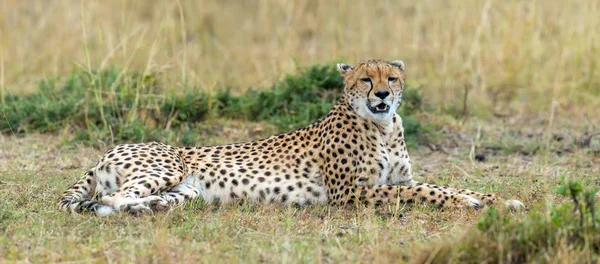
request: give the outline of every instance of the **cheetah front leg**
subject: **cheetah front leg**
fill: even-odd
[[[475,198],[479,200],[483,203],[487,205],[497,205],[499,204],[504,205],[510,210],[521,210],[525,208],[525,205],[521,201],[512,199],[504,199],[494,194],[489,193],[487,194],[476,192],[466,189],[458,189],[446,187],[444,189],[455,193],[468,195]],[[412,184],[415,186],[420,186],[422,185],[429,186],[429,184],[420,183],[420,182],[413,181]]]
[[[392,185],[400,185],[402,186],[434,188],[443,192],[470,196],[480,201],[486,205],[504,205],[511,210],[519,210],[525,208],[524,204],[517,200],[506,200],[493,194],[484,194],[464,189],[444,188],[435,185],[422,183],[416,181],[412,179],[411,166],[410,160],[405,142],[402,124],[402,120],[399,116],[395,116],[393,120],[394,125],[394,129],[386,143],[387,152],[389,153],[390,172],[387,180],[387,184]]]
[[[438,207],[451,208],[472,208],[477,209],[483,206],[479,200],[467,195],[447,192],[434,188],[423,186],[418,187],[396,186],[356,186],[355,198],[360,202],[371,205],[393,204],[398,202],[404,204],[413,204],[417,203],[424,204],[430,204]],[[350,198],[349,203],[353,203],[353,198]]]
[[[360,168],[355,168],[353,174],[340,173],[340,172],[351,171],[347,162],[341,161],[338,163],[346,166],[339,167],[336,163],[330,163],[323,167],[329,203],[335,205],[344,205],[353,204],[357,202],[372,205],[379,205],[395,203],[399,202],[405,204],[421,203],[430,204],[440,207],[453,208],[479,208],[484,205],[478,200],[467,195],[449,192],[436,188],[425,186],[403,186],[377,185],[377,171],[373,169],[374,174],[369,174],[371,170]],[[359,176],[359,171],[366,172],[370,175]]]
[[[473,198],[481,202],[482,205],[487,205],[491,206],[498,205],[503,205],[510,210],[521,210],[525,208],[524,204],[518,200],[510,199],[504,199],[494,194],[487,194],[476,192],[470,190],[464,189],[458,189],[446,187],[443,187],[431,184],[422,183],[411,179],[412,180],[407,181],[403,181],[400,185],[403,187],[409,187],[417,189],[421,188],[432,189],[445,193],[457,195],[465,195]]]

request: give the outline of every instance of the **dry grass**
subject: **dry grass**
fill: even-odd
[[[598,97],[591,95],[600,93],[599,72],[595,58],[600,57],[600,2],[593,0],[561,1],[482,1],[476,0],[426,1],[399,3],[395,1],[280,1],[29,1],[5,0],[0,2],[0,62],[2,75],[0,86],[2,91],[27,91],[35,88],[34,82],[45,76],[62,76],[76,64],[89,69],[111,65],[164,73],[166,89],[178,89],[185,82],[202,89],[265,87],[286,73],[295,71],[297,66],[340,60],[352,63],[369,58],[402,59],[407,62],[411,82],[426,84],[426,98],[432,102],[442,102],[460,105],[465,89],[470,89],[469,97],[474,104],[501,114],[510,113],[501,107],[513,100],[528,106],[514,111],[560,111],[572,106],[589,111],[600,105]]]

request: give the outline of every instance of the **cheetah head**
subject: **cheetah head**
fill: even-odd
[[[337,64],[337,69],[343,77],[345,86],[344,95],[349,104],[358,115],[364,118],[380,123],[390,123],[393,115],[400,104],[404,83],[404,71],[405,67],[403,62],[398,60],[390,62],[379,60],[370,60],[361,63],[354,67],[341,63]]]

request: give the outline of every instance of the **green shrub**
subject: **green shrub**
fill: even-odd
[[[63,82],[59,79],[40,81],[39,91],[33,94],[24,96],[6,96],[6,102],[0,109],[4,116],[0,121],[0,132],[4,133],[13,132],[18,134],[30,132],[53,133],[68,129],[74,132],[74,140],[94,144],[108,144],[130,141],[169,140],[169,133],[190,133],[190,136],[178,137],[175,143],[193,143],[198,140],[199,133],[195,129],[198,124],[210,118],[222,118],[266,122],[276,125],[280,131],[287,131],[307,125],[325,115],[340,97],[343,87],[343,80],[332,65],[317,65],[306,68],[296,75],[288,75],[268,89],[255,90],[251,89],[235,97],[228,88],[213,94],[201,92],[165,93],[156,76],[122,71],[112,68],[91,73],[75,69]],[[423,127],[412,115],[422,109],[422,98],[419,92],[409,87],[405,92],[401,110],[405,123],[407,140],[410,145],[418,140],[415,136],[423,132]]]
[[[516,220],[513,215],[493,208],[489,209],[484,217],[478,222],[477,226],[458,239],[447,240],[436,246],[425,249],[418,263],[428,259],[430,263],[520,263],[571,262],[586,261],[573,259],[557,259],[561,254],[586,258],[593,257],[592,262],[600,261],[600,221],[597,214],[599,208],[595,203],[595,191],[583,190],[581,183],[568,181],[562,184],[558,189],[559,194],[570,197],[570,202],[548,208],[539,207],[533,210],[522,220]]]

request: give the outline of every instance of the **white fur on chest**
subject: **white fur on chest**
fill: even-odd
[[[390,171],[389,154],[386,149],[385,147],[381,147],[377,150],[379,150],[381,154],[379,156],[377,160],[377,164],[374,165],[379,167],[377,168],[380,169],[378,181],[379,185],[385,185],[388,181],[388,179],[390,175]],[[378,165],[381,164],[382,166]]]

